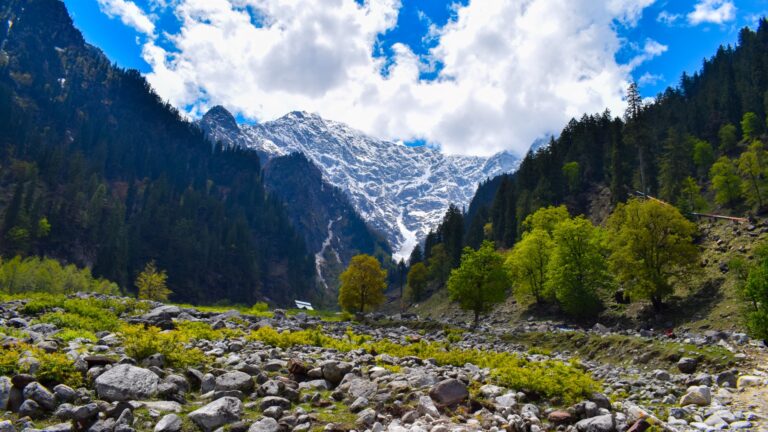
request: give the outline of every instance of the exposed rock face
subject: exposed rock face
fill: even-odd
[[[159,377],[152,371],[127,364],[122,364],[113,367],[99,376],[95,381],[96,391],[100,398],[109,401],[122,401],[146,399],[152,397],[157,391],[159,381]]]

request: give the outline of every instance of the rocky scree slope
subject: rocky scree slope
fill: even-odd
[[[520,161],[509,152],[499,153],[489,158],[466,156],[446,156],[439,151],[425,146],[411,147],[371,137],[344,124],[324,119],[317,115],[304,112],[292,112],[277,120],[255,125],[237,125],[232,116],[223,107],[214,107],[202,118],[199,124],[212,140],[228,146],[244,146],[257,152],[264,160],[297,152],[302,153],[321,169],[326,180],[347,193],[358,212],[377,230],[384,234],[398,256],[407,256],[418,241],[422,240],[430,230],[437,226],[451,203],[460,207],[468,205],[480,182],[498,175],[515,171]]]
[[[765,430],[765,414],[734,404],[740,394],[766,388],[766,364],[756,367],[748,361],[758,347],[742,339],[728,340],[740,361],[736,369],[708,370],[694,358],[683,357],[666,369],[648,370],[586,361],[580,367],[602,382],[602,391],[565,406],[524,389],[499,386],[494,370],[470,363],[442,364],[435,359],[373,352],[364,348],[342,351],[321,346],[289,342],[307,328],[316,328],[333,340],[387,341],[383,348],[415,344],[422,347],[451,340],[450,349],[516,353],[533,369],[540,362],[569,359],[570,355],[523,351],[521,347],[496,338],[493,334],[445,329],[411,316],[367,316],[363,323],[335,323],[302,314],[291,316],[277,310],[268,317],[247,316],[235,311],[216,313],[147,302],[120,317],[127,323],[170,329],[156,338],[193,323],[198,329],[197,337],[188,340],[183,350],[205,353],[209,361],[197,366],[180,366],[172,353],[144,353],[144,358],[128,358],[123,333],[100,332],[96,342],[77,338],[64,342],[56,325],[35,323],[37,316],[26,300],[13,300],[0,304],[0,322],[5,350],[24,340],[30,348],[18,360],[29,372],[0,377],[0,431],[11,432],[18,430],[125,432],[139,431],[174,432],[183,430],[261,432],[322,430],[337,431],[445,432],[474,430],[601,432],[647,430],[651,424],[668,431]],[[65,353],[85,380],[78,389],[39,378],[42,353]],[[117,305],[122,300],[111,298],[108,304]]]

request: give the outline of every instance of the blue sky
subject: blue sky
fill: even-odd
[[[280,3],[276,0],[113,0],[64,0],[74,21],[89,42],[101,48],[119,66],[141,70],[161,95],[194,117],[215,104],[222,104],[245,121],[267,121],[293,109],[302,109],[345,122],[370,133],[395,140],[426,142],[440,146],[450,153],[486,154],[503,148],[521,154],[536,137],[558,131],[569,117],[583,111],[601,111],[601,106],[620,110],[620,92],[628,79],[639,81],[642,94],[649,98],[678,82],[683,70],[692,73],[722,44],[736,44],[739,28],[756,25],[757,18],[768,13],[768,0],[702,0],[688,1],[618,0],[616,8],[589,1],[527,0],[492,1],[394,0],[334,0],[338,7],[329,9],[322,0],[300,0]],[[300,9],[288,10],[286,3],[299,4]]]

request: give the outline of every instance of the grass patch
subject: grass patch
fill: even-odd
[[[284,348],[300,345],[316,346],[333,349],[344,352],[362,348],[373,354],[388,354],[399,358],[413,356],[423,359],[433,359],[440,365],[462,366],[470,362],[482,368],[490,368],[495,381],[509,388],[526,391],[530,394],[558,400],[564,403],[573,403],[601,389],[600,384],[584,371],[577,362],[565,363],[552,360],[533,362],[511,353],[455,349],[447,343],[430,343],[424,341],[403,345],[386,340],[373,341],[363,335],[356,335],[349,329],[343,338],[335,338],[326,334],[319,328],[292,332],[286,331],[280,333],[270,327],[264,327],[248,335],[248,340],[257,340],[270,345]]]
[[[665,342],[635,337],[619,335],[607,335],[603,336],[578,332],[565,331],[553,333],[535,332],[508,334],[502,338],[507,341],[524,345],[530,350],[542,353],[547,351],[554,352],[569,351],[587,359],[612,364],[630,364],[641,355],[648,355],[650,359],[646,366],[657,368],[668,368],[682,356],[695,358],[705,367],[718,371],[731,367],[735,362],[734,354],[724,348],[717,346],[706,346],[700,347],[695,345],[672,342]]]

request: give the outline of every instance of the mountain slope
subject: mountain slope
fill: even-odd
[[[313,289],[314,260],[291,225],[280,201],[266,192],[262,183],[259,160],[251,151],[214,149],[195,125],[181,119],[177,111],[161,101],[137,71],[117,69],[100,51],[86,44],[70,18],[63,3],[57,0],[4,0],[0,9],[0,220],[0,251],[3,255],[26,254],[46,255],[93,268],[94,273],[118,282],[124,290],[132,290],[132,281],[147,261],[155,260],[159,268],[167,270],[174,301],[251,303],[267,298],[283,305]]]
[[[271,159],[264,168],[264,182],[268,189],[281,197],[293,224],[304,239],[310,252],[314,255],[319,287],[325,298],[335,301],[337,297],[338,277],[341,271],[346,268],[353,256],[362,253],[378,256],[382,261],[387,262],[391,252],[385,240],[371,230],[356,212],[343,192],[325,182],[319,169],[302,154],[296,153]]]
[[[341,123],[326,120],[316,115],[303,112],[292,112],[281,118],[264,124],[240,126],[241,134],[235,136],[230,128],[217,121],[223,108],[217,107],[201,121],[202,127],[215,139],[232,146],[244,145],[268,158],[300,152],[319,167],[327,181],[347,193],[358,212],[377,230],[384,234],[397,255],[406,256],[417,242],[422,240],[429,230],[438,225],[450,203],[463,206],[468,204],[478,184],[487,178],[515,170],[518,160],[510,153],[500,153],[490,158],[455,156],[446,156],[437,150],[426,147],[411,147],[370,137]]]

